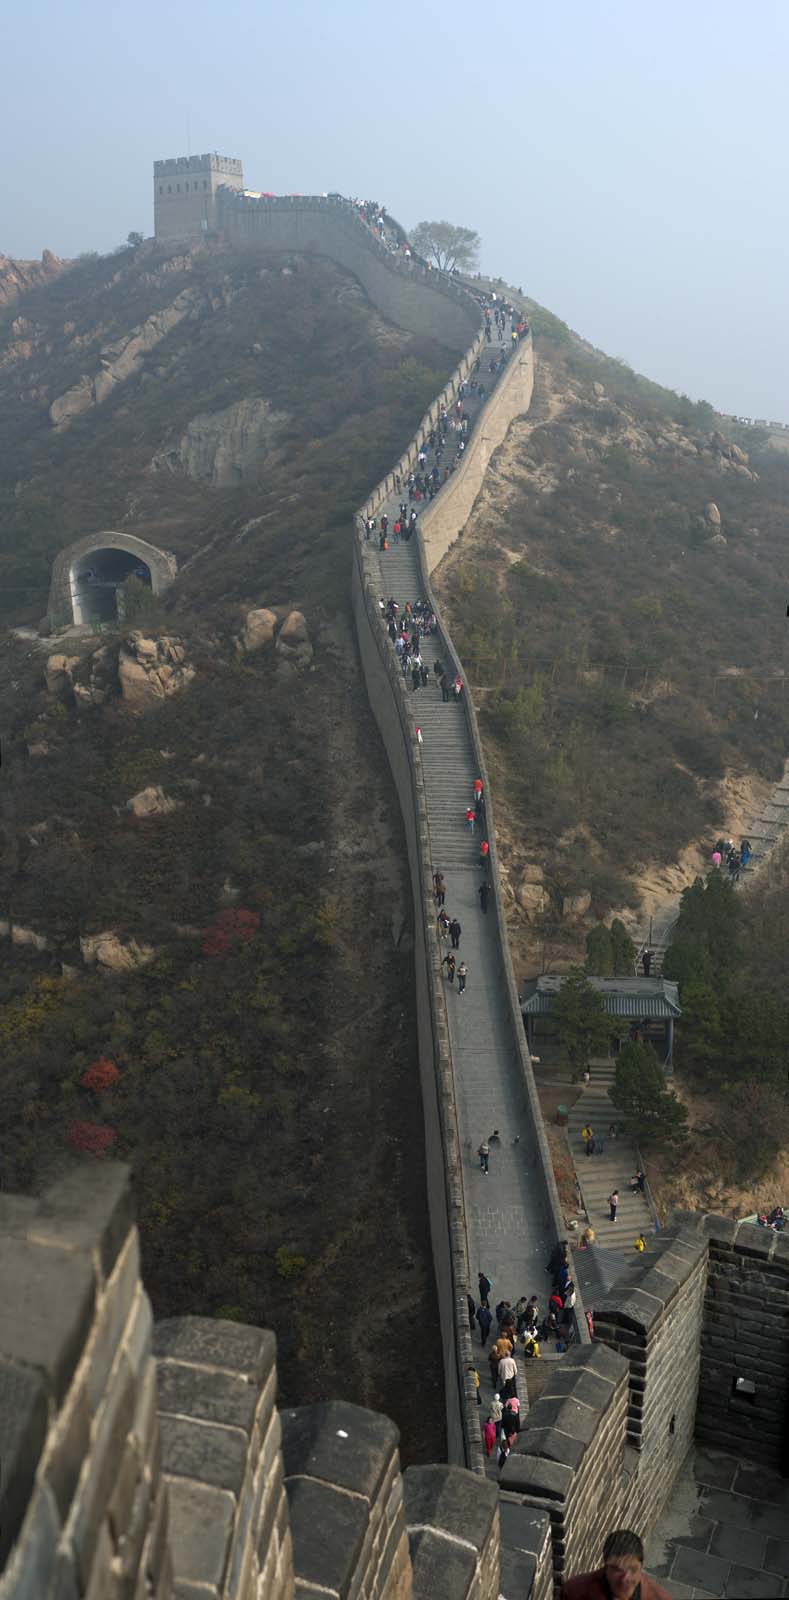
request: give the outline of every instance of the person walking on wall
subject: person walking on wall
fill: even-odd
[[[480,1271],[478,1275],[478,1289],[480,1301],[485,1303],[489,1302],[492,1286],[491,1281],[487,1275]]]
[[[442,965],[446,965],[447,969],[447,977],[450,985],[454,985],[454,981],[456,966],[455,956],[450,952],[442,959]]]
[[[467,966],[465,961],[461,961],[457,970],[458,980],[458,988],[459,994],[463,994],[466,988],[467,976]]]
[[[483,1440],[485,1449],[486,1457],[489,1458],[496,1443],[497,1432],[496,1425],[489,1414],[482,1428]]]
[[[461,925],[455,916],[449,924],[449,929],[451,940],[452,948],[456,950],[459,948],[459,944],[462,931]]]
[[[482,1347],[484,1348],[488,1338],[492,1321],[492,1314],[487,1306],[484,1302],[477,1308],[476,1317],[479,1328]]]
[[[439,907],[443,907],[445,902],[445,895],[446,889],[444,875],[437,871],[434,875],[434,888],[436,903]]]
[[[480,1145],[478,1151],[480,1168],[486,1176],[489,1172],[489,1146],[484,1140]]]
[[[481,910],[483,914],[487,913],[489,899],[491,888],[489,882],[485,881],[479,888],[479,894]]]
[[[480,864],[483,868],[487,868],[490,850],[489,844],[487,840],[483,840],[480,845],[479,858]]]
[[[611,1222],[615,1222],[617,1218],[617,1211],[619,1200],[618,1190],[615,1189],[609,1196],[610,1220]]]

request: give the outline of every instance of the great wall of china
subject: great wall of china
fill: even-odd
[[[429,332],[467,353],[397,465],[361,508],[353,543],[353,599],[363,670],[400,799],[406,832],[417,928],[415,968],[433,1246],[442,1317],[450,1463],[400,1471],[396,1430],[386,1418],[339,1402],[277,1413],[274,1339],[264,1331],[218,1320],[183,1318],[155,1325],[139,1271],[139,1247],[127,1172],[112,1164],[80,1169],[40,1199],[0,1196],[4,1296],[0,1310],[0,1411],[3,1445],[0,1600],[143,1600],[285,1600],[306,1594],[435,1600],[546,1600],[563,1575],[596,1565],[604,1532],[625,1522],[645,1535],[659,1516],[694,1437],[774,1468],[780,1465],[787,1393],[789,1238],[722,1218],[679,1213],[597,1308],[593,1343],[580,1316],[577,1341],[551,1372],[496,1486],[484,1477],[475,1396],[465,1370],[471,1355],[465,1299],[471,1264],[461,1127],[464,1095],[440,972],[430,888],[434,840],[446,823],[435,807],[429,766],[381,624],[379,569],[361,530],[361,517],[384,504],[413,462],[440,404],[452,398],[480,351],[479,309],[468,292],[390,254],[340,200],[257,201],[228,193],[218,205],[226,236],[273,251],[328,254],[357,277],[383,314],[415,332]],[[464,525],[492,452],[531,399],[533,350],[524,340],[480,413],[464,462],[424,516],[414,555],[421,592],[430,599],[430,572]],[[541,1211],[541,1245],[554,1242],[562,1223],[520,1018],[495,865],[495,828],[488,806],[495,916],[490,932],[490,986],[501,1031],[503,1071],[530,1134],[522,1152]],[[486,771],[473,707],[467,698],[453,735],[486,782]],[[444,627],[440,645],[454,668],[462,668]]]

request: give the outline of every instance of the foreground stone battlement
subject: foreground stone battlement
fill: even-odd
[[[386,1417],[341,1401],[277,1411],[275,1339],[267,1330],[194,1316],[154,1323],[142,1282],[129,1173],[120,1163],[79,1166],[40,1198],[0,1198],[0,1447],[2,1451],[0,1600],[144,1600],[285,1600],[313,1593],[384,1600],[548,1600],[553,1581],[597,1563],[603,1533],[619,1522],[646,1534],[661,1512],[692,1437],[730,1447],[761,1463],[778,1462],[786,1389],[789,1295],[789,1240],[752,1225],[682,1213],[598,1310],[598,1339],[554,1366],[497,1486],[482,1476],[443,1464],[400,1470],[397,1428]],[[743,1324],[755,1301],[760,1323]]]

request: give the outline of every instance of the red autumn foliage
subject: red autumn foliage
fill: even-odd
[[[119,1069],[109,1058],[101,1057],[90,1066],[81,1077],[80,1084],[84,1088],[98,1092],[106,1091],[116,1083],[120,1076]]]
[[[212,924],[204,931],[202,950],[205,956],[217,956],[226,954],[240,943],[248,943],[254,938],[260,927],[260,918],[259,914],[243,908],[225,910],[219,913]]]
[[[103,1157],[116,1138],[116,1131],[112,1128],[85,1121],[78,1121],[71,1124],[67,1130],[66,1137],[73,1148],[81,1152]]]

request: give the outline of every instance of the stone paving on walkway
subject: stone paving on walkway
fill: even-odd
[[[681,1468],[668,1504],[646,1545],[645,1568],[677,1600],[771,1600],[789,1596],[789,1482],[758,1466],[709,1447],[693,1445]]]
[[[421,654],[431,673],[427,688],[407,689],[412,716],[422,732],[422,756],[434,869],[444,873],[447,887],[446,911],[459,920],[463,929],[458,954],[468,965],[468,987],[463,995],[447,983],[447,1000],[461,1142],[465,1157],[464,1180],[472,1295],[477,1299],[477,1274],[482,1269],[492,1281],[491,1308],[501,1299],[537,1293],[544,1311],[551,1288],[545,1264],[555,1242],[547,1197],[535,1151],[530,1150],[509,998],[497,953],[493,917],[482,914],[477,891],[485,875],[479,866],[480,827],[471,834],[464,817],[477,775],[467,721],[461,706],[444,702],[432,668],[441,642],[435,637],[424,639]],[[416,539],[394,544],[379,554],[375,535],[381,597],[396,599],[402,612],[405,602],[420,598]],[[486,1359],[476,1332],[475,1347],[482,1384],[483,1418],[492,1392]],[[477,1146],[497,1127],[502,1141],[491,1146],[489,1175],[480,1171]],[[401,497],[407,499],[406,486],[377,512],[388,514],[390,537]],[[526,1408],[522,1361],[519,1365],[519,1392],[524,1413]],[[488,387],[487,351],[483,351],[481,373]],[[451,443],[443,455],[446,464],[455,452]],[[467,398],[466,409],[473,419],[475,404]],[[500,348],[494,331],[492,355]]]

